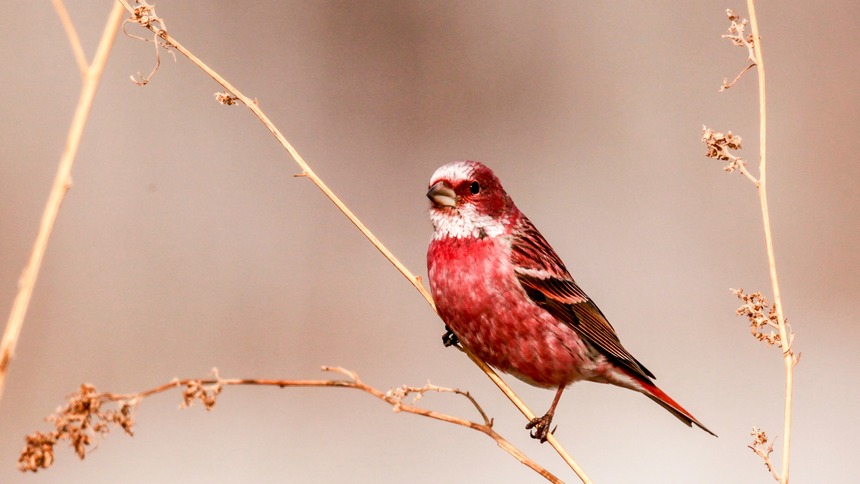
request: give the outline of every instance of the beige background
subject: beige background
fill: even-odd
[[[157,8],[173,35],[246,93],[254,97],[324,179],[410,268],[421,274],[430,231],[424,195],[430,174],[440,164],[465,157],[488,162],[617,328],[625,345],[659,376],[658,383],[721,437],[686,428],[646,398],[623,390],[586,383],[575,386],[560,403],[557,435],[597,482],[772,482],[760,462],[746,447],[753,424],[781,435],[783,371],[778,353],[752,340],[729,287],[769,291],[756,193],[750,183],[703,156],[701,124],[743,135],[746,158],[757,158],[756,78],[752,73],[728,93],[716,93],[722,77],[733,77],[744,65],[745,51],[719,38],[726,28],[725,7],[743,8],[742,2],[385,2],[159,2]],[[379,388],[427,382],[471,390],[495,419],[497,430],[570,483],[576,480],[549,448],[527,438],[523,419],[465,357],[440,345],[441,324],[417,293],[307,180],[293,178],[297,166],[246,109],[220,106],[212,99],[217,86],[183,58],[165,61],[149,87],[136,87],[128,76],[153,67],[152,46],[120,36],[109,62],[75,166],[73,183],[56,226],[0,408],[0,481],[37,483],[192,482],[538,482],[536,477],[479,433],[392,411],[360,392],[325,389],[229,388],[209,415],[199,407],[178,411],[178,392],[147,400],[139,410],[134,439],[112,432],[82,464],[64,446],[50,471],[22,477],[14,467],[25,433],[48,428],[42,419],[84,380],[111,392],[137,391],[183,376],[205,376],[214,365],[227,377],[317,378],[319,365],[345,365]],[[858,474],[858,284],[857,161],[860,3],[761,2],[759,13],[768,72],[772,214],[786,308],[804,358],[797,370],[793,472],[794,482],[852,482]],[[31,246],[78,95],[79,81],[74,59],[50,2],[5,2],[0,17],[0,313],[5,319]],[[110,2],[70,1],[68,7],[92,56]],[[422,405],[475,418],[462,400],[433,394]],[[511,381],[536,411],[544,412],[553,393]]]

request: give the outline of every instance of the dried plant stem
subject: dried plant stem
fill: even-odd
[[[268,380],[219,380],[223,385],[238,385],[247,384],[286,387],[340,387],[357,389],[373,396],[393,406],[395,411],[415,414],[469,428],[483,433],[496,441],[497,445],[519,461],[549,481],[555,483],[563,482],[523,453],[492,428],[492,421],[488,419],[484,411],[468,393],[456,390],[433,387],[432,391],[445,391],[461,394],[467,397],[483,418],[484,423],[478,423],[457,417],[403,403],[401,399],[389,392],[384,392],[363,383],[354,372],[338,367],[322,367],[322,371],[331,371],[343,374],[349,377],[351,381],[335,380],[286,380],[282,381]],[[422,388],[405,388],[406,392],[422,392]]]
[[[492,428],[492,421],[487,418],[484,411],[468,393],[457,390],[444,389],[433,386],[432,391],[446,391],[461,394],[467,397],[482,416],[484,423],[478,423],[457,417],[403,403],[400,399],[394,396],[389,392],[383,392],[365,384],[351,371],[335,367],[323,367],[323,371],[333,371],[349,376],[352,381],[332,380],[296,380],[292,381],[256,380],[220,380],[223,385],[240,385],[244,384],[278,386],[282,387],[341,387],[357,389],[367,393],[393,406],[395,411],[415,414],[469,428],[483,433],[496,441],[497,445],[519,461],[549,481],[555,483],[563,482],[523,453]],[[422,392],[422,388],[406,388],[408,392]]]
[[[773,451],[773,444],[769,440],[766,434],[763,430],[754,427],[751,435],[755,438],[752,444],[747,447],[762,459],[766,467],[774,479],[781,482],[782,480],[776,470],[770,458]]]
[[[723,84],[720,88],[720,92],[724,91],[734,86],[747,71],[755,67],[754,63],[747,65],[731,82],[724,80]]]
[[[384,392],[364,383],[355,372],[339,367],[324,366],[321,370],[342,375],[348,379],[295,380],[249,379],[221,379],[215,369],[213,378],[203,379],[175,379],[168,383],[136,393],[129,394],[99,393],[90,385],[82,385],[80,391],[69,398],[69,404],[47,419],[56,425],[56,430],[47,434],[35,433],[28,438],[28,443],[19,459],[19,468],[24,471],[35,471],[50,467],[54,461],[53,448],[60,440],[67,440],[72,444],[80,458],[84,458],[90,446],[94,444],[93,437],[107,433],[111,425],[122,428],[128,435],[133,435],[134,411],[145,398],[177,388],[183,388],[183,407],[189,406],[198,399],[207,410],[211,410],[224,386],[233,385],[275,386],[280,388],[303,387],[352,388],[369,394],[389,404],[395,412],[405,412],[430,418],[479,431],[494,440],[498,446],[522,463],[552,483],[562,483],[560,479],[528,457],[493,429],[493,423],[476,400],[468,392],[428,384],[422,387],[403,386]],[[414,403],[426,393],[431,391],[457,394],[466,398],[480,414],[483,424],[458,417],[418,407]],[[119,411],[106,408],[108,402],[119,406]],[[411,395],[415,396],[411,405],[403,401]]]
[[[116,4],[109,16],[94,58],[92,63],[86,66],[83,73],[83,83],[77,107],[68,133],[67,142],[56,173],[52,189],[42,216],[37,236],[28,262],[18,282],[18,291],[11,310],[0,346],[0,397],[4,387],[9,365],[15,350],[51,233],[64,197],[71,184],[70,174],[95,94],[115,37],[121,24],[123,10],[121,5]],[[76,43],[77,35],[67,27],[71,42],[78,58]],[[64,15],[60,12],[61,20]]]
[[[754,0],[748,0],[748,7],[752,32],[755,44],[755,59],[758,76],[759,92],[760,138],[760,158],[758,191],[760,200],[762,214],[770,276],[782,347],[786,377],[782,461],[782,469],[780,475],[780,482],[784,484],[789,483],[790,446],[793,384],[793,371],[796,361],[790,349],[791,340],[787,331],[779,287],[770,223],[766,190],[766,106],[765,73],[762,50],[755,9]]]
[[[314,172],[290,143],[259,107],[256,101],[246,96],[235,87],[204,63],[165,31],[156,29],[151,24],[143,25],[152,31],[170,47],[181,53],[219,84],[234,98],[240,101],[251,110],[256,117],[265,125],[288,152],[303,172],[295,176],[305,177],[312,181],[387,259],[416,289],[435,310],[435,305],[429,292],[422,283],[420,277],[415,275],[390,252],[381,242]],[[533,413],[501,378],[498,374],[464,347],[464,350],[471,360],[476,363],[521,412],[529,420],[535,417]],[[547,439],[556,451],[584,483],[592,482],[582,469],[558,441],[551,436]],[[119,0],[132,14],[135,10],[124,0]]]
[[[69,42],[79,68],[82,79],[85,79],[89,66],[79,37],[62,0],[51,0],[69,39]]]
[[[522,400],[518,396],[515,392],[505,390],[509,388],[499,375],[482,360],[462,346],[460,347],[473,362],[476,365],[492,380],[529,421],[533,420],[536,416]],[[551,432],[547,436],[547,440],[560,456],[581,480],[584,484],[589,484],[592,482],[585,472],[572,457]]]
[[[788,484],[789,478],[793,377],[793,372],[801,354],[795,354],[792,348],[794,334],[786,322],[779,287],[768,205],[767,190],[766,136],[767,130],[766,103],[766,75],[754,0],[747,0],[750,19],[751,35],[744,31],[749,22],[730,10],[725,11],[731,23],[728,34],[722,36],[730,40],[734,45],[746,47],[749,55],[750,64],[741,74],[756,66],[758,77],[760,130],[759,136],[760,154],[758,179],[746,170],[746,161],[730,152],[741,148],[741,139],[729,131],[726,135],[704,127],[702,141],[709,147],[706,156],[728,162],[724,169],[727,173],[738,170],[754,183],[758,191],[763,225],[768,263],[774,302],[769,311],[764,313],[770,303],[758,292],[745,294],[742,289],[732,290],[744,303],[736,313],[749,318],[751,331],[754,337],[770,346],[776,344],[782,351],[785,369],[784,419],[782,463],[781,472],[777,472],[770,458],[774,446],[762,429],[753,428],[754,443],[748,447],[757,455],[762,458],[768,470],[776,480],[783,484]],[[722,91],[730,87],[739,79],[740,75],[731,83],[723,82]]]
[[[163,30],[156,30],[150,24],[149,28],[155,33],[168,45],[182,54],[224,88],[235,98],[247,106],[258,119],[265,125],[288,152],[303,172],[294,176],[305,177],[312,181],[362,233],[410,282],[422,295],[435,311],[435,305],[430,294],[421,282],[421,279],[406,268],[334,193],[316,174],[291,144],[260,108],[256,101],[246,96]],[[129,12],[133,12],[133,8],[124,0],[119,0]]]

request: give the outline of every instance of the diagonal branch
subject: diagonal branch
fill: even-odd
[[[73,23],[62,0],[52,0],[53,4],[67,35],[80,71],[82,79],[86,78],[87,72],[90,66],[89,65],[80,40]]]
[[[10,313],[0,346],[0,397],[3,390],[10,362],[16,347],[51,233],[64,197],[71,184],[70,174],[97,88],[117,32],[121,23],[123,8],[116,3],[109,16],[93,61],[86,69],[78,103],[69,131],[65,148],[60,161],[49,197],[41,219],[38,233],[28,262],[19,280],[17,294]]]

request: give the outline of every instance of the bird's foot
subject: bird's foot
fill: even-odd
[[[534,418],[524,427],[529,430],[534,429],[529,435],[534,439],[538,439],[542,443],[546,442],[548,435],[554,433],[557,427],[557,426],[550,431],[550,426],[553,417],[550,413],[546,415]]]
[[[445,325],[446,333],[442,337],[443,346],[447,347],[451,346],[455,346],[459,344],[459,340],[457,336]]]

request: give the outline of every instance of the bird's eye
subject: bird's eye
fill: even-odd
[[[470,185],[469,188],[471,193],[473,194],[477,194],[479,193],[481,189],[480,185],[477,181],[473,181]]]

